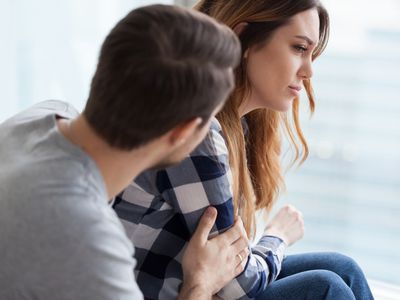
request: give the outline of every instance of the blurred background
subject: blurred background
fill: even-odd
[[[364,269],[368,278],[400,287],[400,163],[400,0],[381,0],[378,7],[375,2],[356,0],[324,0],[323,2],[330,12],[332,24],[331,38],[327,51],[314,64],[314,85],[317,101],[316,114],[310,119],[306,104],[302,109],[302,124],[311,149],[310,157],[302,167],[289,170],[286,175],[287,181],[287,190],[280,200],[278,206],[291,203],[303,211],[306,224],[306,237],[290,249],[289,253],[329,250],[342,252],[356,259]],[[42,0],[0,0],[0,102],[0,122],[29,105],[47,99],[63,99],[81,110],[87,98],[91,76],[95,69],[99,48],[104,38],[115,23],[134,7],[154,3],[156,1],[120,0],[72,0],[64,1]],[[182,0],[174,2],[180,5],[191,6],[194,2]],[[156,3],[174,3],[171,0]]]

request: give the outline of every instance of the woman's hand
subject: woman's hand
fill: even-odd
[[[240,218],[236,219],[234,225],[227,231],[209,240],[208,237],[211,229],[216,220],[217,212],[215,208],[209,207],[202,217],[197,228],[188,245],[183,256],[182,265],[184,275],[182,288],[178,299],[208,299],[226,285],[243,271],[247,261],[249,253],[247,236]]]
[[[291,205],[287,205],[282,208],[270,222],[265,229],[264,234],[269,235],[276,236],[280,238],[289,246],[301,239],[304,235],[304,223],[302,213],[295,208]]]

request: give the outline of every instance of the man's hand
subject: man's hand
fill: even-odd
[[[288,206],[283,207],[266,227],[264,233],[265,235],[269,235],[276,236],[282,239],[289,246],[296,242],[304,236],[304,223],[302,213],[294,207],[290,205],[286,205]]]
[[[217,213],[215,208],[209,207],[205,212],[200,221],[196,231],[192,237],[185,251],[183,258],[182,265],[184,277],[179,299],[209,299],[229,282],[243,271],[247,261],[249,253],[247,237],[241,219],[237,218],[232,228],[208,241],[209,234],[216,219]]]

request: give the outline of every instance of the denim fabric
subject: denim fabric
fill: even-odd
[[[373,299],[373,297],[364,274],[356,262],[352,259],[344,255],[332,252],[324,253],[312,253],[293,255],[289,255],[283,260],[281,272],[276,281],[270,284],[264,292],[255,299],[260,300],[266,300],[271,299],[276,300],[280,299],[289,300],[299,300],[303,299],[318,300],[320,299],[349,300],[355,299],[360,300],[368,300]]]

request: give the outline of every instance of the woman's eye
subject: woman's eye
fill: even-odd
[[[302,53],[306,52],[308,50],[305,46],[301,45],[297,45],[293,47],[295,48],[294,49],[299,52]]]

